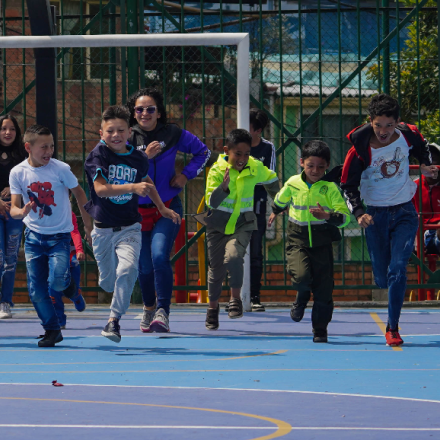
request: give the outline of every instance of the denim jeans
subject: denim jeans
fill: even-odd
[[[139,283],[141,288],[143,301],[144,305],[150,307],[154,305],[157,297],[157,309],[162,308],[168,315],[169,312],[172,294],[173,280],[173,273],[170,261],[170,254],[180,226],[179,224],[175,224],[169,219],[162,217],[157,221],[152,231],[142,231],[142,243],[141,254],[139,262]],[[182,216],[183,210],[179,196],[176,196],[172,201],[169,208]]]
[[[102,289],[108,292],[113,292],[112,302],[110,308],[110,317],[119,319],[125,314],[129,307],[132,293],[138,274],[139,258],[141,246],[141,223],[135,223],[133,225],[122,227],[120,231],[113,231],[112,228],[98,228],[95,226],[91,234],[94,254],[98,266],[99,274],[99,284]]]
[[[58,330],[60,326],[57,315],[49,294],[50,289],[61,292],[69,286],[70,282],[70,271],[69,267],[70,255],[70,242],[71,238],[70,233],[61,233],[50,235],[41,234],[25,228],[25,254],[27,270],[27,281],[30,298],[45,330]]]
[[[18,220],[11,218],[8,213],[7,216],[0,215],[0,265],[1,287],[0,302],[8,303],[11,306],[13,306],[12,300],[15,276],[19,248],[21,240],[23,228],[23,224],[22,219]]]
[[[66,326],[66,316],[64,310],[63,293],[50,289],[50,295],[58,318],[60,326]],[[76,298],[81,292],[80,287],[80,282],[81,272],[80,265],[77,260],[75,256],[73,256],[70,266],[70,270],[71,276],[74,280],[77,288],[76,294],[72,300]]]
[[[368,206],[367,211],[373,218],[374,224],[367,227],[365,232],[367,244],[371,260],[375,282],[381,288],[388,288],[388,323],[391,329],[396,329],[399,321],[401,309],[404,299],[407,279],[406,274],[408,261],[413,250],[415,237],[418,227],[418,216],[411,201],[404,204],[388,207],[380,207]]]

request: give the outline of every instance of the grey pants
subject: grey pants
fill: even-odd
[[[141,227],[140,222],[130,226],[124,227],[119,231],[115,232],[110,228],[94,228],[91,234],[92,238],[94,255],[99,269],[99,284],[102,289],[108,292],[113,292],[110,317],[119,318],[125,313],[129,307],[131,297],[136,280],[138,276],[138,268],[141,245]]]
[[[226,235],[220,232],[207,229],[207,245],[209,266],[208,273],[208,294],[210,301],[216,301],[220,298],[222,289],[222,284],[227,272],[229,272],[229,286],[232,288],[241,288],[243,283],[244,267],[244,257],[253,231],[245,231],[230,235]]]

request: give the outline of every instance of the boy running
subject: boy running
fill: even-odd
[[[87,211],[95,221],[92,237],[94,254],[99,270],[99,284],[105,291],[113,293],[109,320],[101,334],[114,342],[120,342],[121,338],[119,320],[128,309],[134,285],[138,276],[138,269],[141,244],[141,216],[138,211],[138,197],[149,195],[163,217],[171,219],[175,223],[180,223],[180,216],[166,207],[160,198],[151,179],[147,176],[149,164],[146,155],[126,143],[131,134],[129,123],[130,114],[124,107],[112,106],[103,112],[100,132],[101,140],[86,159],[85,168],[91,198],[85,207]]]
[[[91,219],[83,207],[88,199],[68,164],[52,158],[54,151],[54,139],[49,129],[40,125],[33,125],[27,129],[24,135],[25,148],[30,156],[12,169],[10,176],[11,200],[10,217],[23,220],[26,226],[25,233],[25,254],[27,270],[27,281],[30,298],[46,333],[38,343],[38,347],[53,347],[63,339],[58,318],[49,293],[50,289],[63,293],[67,298],[73,298],[77,293],[76,285],[70,272],[70,234],[73,229],[69,189],[76,198],[83,219],[86,236],[89,241],[92,227]],[[25,204],[22,208],[22,199]]]
[[[332,295],[334,286],[333,269],[333,253],[332,242],[341,240],[339,229],[349,224],[349,210],[336,184],[326,180],[326,171],[330,164],[330,149],[324,141],[312,140],[304,145],[301,151],[300,165],[304,168],[303,173],[291,177],[274,199],[273,212],[269,219],[269,226],[273,223],[275,216],[285,210],[289,209],[288,239],[286,244],[287,270],[291,277],[293,286],[297,291],[297,296],[290,313],[292,320],[301,322],[312,291],[314,300],[312,312],[313,342],[320,343],[328,342],[327,328],[332,316],[334,306]]]
[[[388,290],[388,319],[385,338],[388,346],[398,346],[403,344],[398,325],[405,294],[407,277],[406,273],[408,261],[413,250],[415,235],[418,228],[418,216],[411,201],[418,186],[409,178],[409,157],[413,156],[419,161],[422,175],[437,178],[437,168],[431,165],[431,159],[427,142],[415,126],[400,122],[399,114],[400,110],[397,100],[386,94],[374,96],[368,107],[370,122],[355,129],[346,136],[353,146],[347,154],[343,168],[341,186],[349,202],[349,207],[361,227],[364,228],[375,281],[380,288]],[[366,206],[365,210],[362,200]]]

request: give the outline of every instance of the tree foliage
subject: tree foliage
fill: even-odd
[[[408,37],[404,48],[392,59],[400,59],[400,63],[393,61],[389,62],[390,78],[390,94],[395,97],[401,96],[401,118],[406,122],[418,123],[420,114],[420,129],[427,139],[438,143],[440,139],[439,106],[439,66],[438,43],[438,25],[436,12],[422,10],[419,15],[418,28],[415,19],[408,27]],[[368,73],[368,77],[378,82],[380,74],[383,79],[383,58],[380,65],[380,70],[377,64],[371,67]],[[415,6],[417,0],[405,0],[405,6]],[[436,7],[438,1],[431,1],[425,6]]]

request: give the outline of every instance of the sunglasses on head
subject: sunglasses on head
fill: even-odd
[[[145,107],[141,106],[138,106],[134,108],[134,109],[137,114],[142,114],[144,111],[145,109],[148,114],[152,114],[156,112],[157,108],[157,106],[149,106]]]

